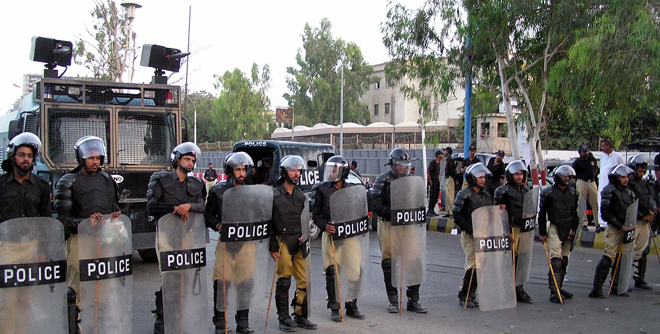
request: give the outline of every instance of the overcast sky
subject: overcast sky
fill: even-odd
[[[137,0],[143,7],[137,10],[133,28],[137,35],[137,45],[157,44],[186,50],[187,44],[188,6],[192,6],[191,51],[204,47],[192,57],[190,62],[189,91],[206,90],[217,94],[213,87],[213,75],[237,68],[248,74],[254,61],[261,66],[267,63],[271,69],[272,87],[269,93],[272,108],[286,105],[286,100],[281,95],[286,92],[286,66],[295,66],[296,51],[303,46],[301,36],[306,22],[317,28],[323,16],[331,20],[333,37],[353,42],[361,47],[365,60],[371,64],[383,63],[390,59],[383,44],[379,25],[385,20],[387,11],[387,0],[292,1],[288,0],[266,1],[205,1]],[[0,26],[5,53],[0,81],[0,114],[10,111],[13,102],[22,94],[23,74],[43,72],[43,64],[29,61],[30,44],[32,36],[41,36],[73,41],[86,34],[85,27],[91,28],[93,22],[90,13],[93,8],[92,0],[78,0],[56,1],[30,0],[5,2],[1,13]],[[150,82],[153,70],[139,66],[138,58],[134,82]],[[83,66],[72,64],[66,75],[91,75]],[[410,0],[415,6],[422,1]]]

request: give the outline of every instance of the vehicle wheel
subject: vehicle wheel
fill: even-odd
[[[138,250],[138,252],[140,256],[143,260],[144,261],[148,263],[157,263],[158,261],[157,254],[155,249],[144,249],[142,250]]]

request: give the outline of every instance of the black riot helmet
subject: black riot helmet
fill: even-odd
[[[631,169],[631,168],[624,164],[619,164],[611,170],[611,171],[608,175],[609,182],[618,186],[621,185],[619,180],[619,176],[629,175],[635,173],[635,171]]]
[[[348,176],[350,169],[348,162],[345,158],[341,156],[336,155],[329,158],[326,162],[324,168],[324,174],[323,179],[324,181],[333,183],[341,180],[345,180]]]
[[[389,159],[388,163],[385,165],[391,165],[392,173],[398,176],[405,176],[409,175],[411,167],[411,160],[410,156],[407,151],[401,148],[395,148],[390,152]],[[406,167],[404,173],[399,173],[395,170],[397,165]]]
[[[244,166],[246,167],[246,170],[254,165],[252,158],[248,154],[244,152],[236,152],[228,154],[224,161],[224,173],[229,179],[234,177],[233,169],[237,167]]]
[[[94,136],[84,136],[78,140],[74,146],[74,149],[76,153],[76,159],[79,166],[84,166],[84,160],[94,156],[99,155],[100,157],[100,165],[103,165],[105,160],[106,154],[105,145],[102,139],[98,137]]]
[[[175,168],[177,167],[177,162],[182,156],[186,155],[190,155],[195,157],[195,166],[197,160],[201,155],[201,151],[197,145],[191,142],[185,142],[178,145],[174,148],[170,154],[170,159],[172,167]]]
[[[641,154],[637,154],[629,159],[628,165],[636,174],[638,167],[642,167],[645,169],[649,168],[648,167],[648,159],[642,155]]]
[[[516,172],[522,171],[524,175],[523,178],[522,184],[525,184],[527,179],[527,170],[525,164],[520,160],[515,160],[509,164],[505,170],[505,174],[506,182],[509,183],[513,183],[513,174],[518,173]]]
[[[16,136],[11,140],[6,149],[6,160],[2,162],[2,169],[8,172],[12,171],[15,163],[11,159],[15,154],[18,148],[26,146],[31,148],[34,156],[34,159],[32,165],[34,166],[36,163],[36,158],[41,150],[42,144],[40,140],[37,136],[32,133],[25,132]]]
[[[575,171],[571,166],[567,165],[562,165],[555,170],[554,175],[554,179],[555,183],[560,185],[567,186],[568,182],[563,182],[563,177],[567,176],[572,177],[576,176],[576,172]]]
[[[484,165],[480,162],[470,165],[466,170],[465,176],[469,186],[472,186],[476,185],[476,179],[482,176],[486,175],[486,182],[492,174]]]
[[[295,184],[288,176],[287,171],[300,170],[304,169],[305,165],[304,161],[301,156],[297,155],[286,155],[280,162],[280,177],[278,180],[278,184],[282,184],[285,180],[289,180],[290,182]]]

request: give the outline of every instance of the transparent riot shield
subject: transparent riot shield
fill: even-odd
[[[516,245],[516,285],[523,285],[529,280],[532,258],[534,239],[534,230],[536,226],[539,196],[539,187],[535,187],[526,193],[524,199],[522,219],[521,224],[518,245]]]
[[[508,230],[508,215],[506,210],[502,210],[497,206],[485,206],[475,210],[472,214],[473,232],[477,273],[479,305],[481,311],[485,311],[511,308],[516,306],[515,287],[513,276],[513,271],[510,234]]]
[[[132,331],[132,254],[131,221],[127,216],[121,215],[114,220],[111,215],[103,215],[103,221],[87,219],[80,223],[78,230],[78,249],[80,269],[80,295],[81,321],[80,326],[83,333],[128,333]]]
[[[44,217],[34,217],[30,218],[17,218],[0,223],[0,332],[16,334],[47,333],[64,334],[68,332],[67,309],[67,295],[65,248],[63,225],[56,219]]]
[[[206,264],[206,249],[205,244],[206,238],[203,214],[190,212],[188,220],[184,222],[179,215],[169,214],[162,217],[158,220],[157,241],[162,284],[163,307],[165,333],[170,334],[174,333],[179,334],[205,333],[209,331],[208,310]]]
[[[307,311],[308,319],[312,314],[312,282],[311,251],[311,243],[310,224],[312,224],[310,213],[309,202],[305,200],[305,205],[301,215],[302,243],[301,247],[302,253],[305,263],[306,285]]]
[[[623,244],[621,252],[621,257],[619,265],[619,274],[617,289],[618,287],[618,294],[626,293],[630,287],[633,265],[635,241],[635,229],[637,218],[638,204],[639,200],[635,200],[627,209],[626,214],[626,219],[625,224],[626,230],[623,235]]]
[[[219,280],[216,302],[216,309],[230,314],[235,310],[251,309],[257,295],[261,297],[265,295],[265,287],[267,283],[268,253],[268,223],[272,217],[273,192],[271,187],[263,185],[245,185],[238,187],[230,188],[223,194],[222,225],[221,237],[216,254],[216,263],[214,269],[214,278]]]
[[[343,302],[359,298],[367,292],[370,277],[369,256],[370,248],[368,228],[368,213],[366,191],[363,186],[352,186],[338,190],[330,196],[330,204],[331,218],[334,222],[336,231],[332,236],[334,243],[335,257],[337,261],[336,271],[339,278],[339,288]]]
[[[426,279],[426,218],[425,201],[426,189],[423,179],[417,176],[400,177],[390,184],[391,202],[391,247],[393,267],[392,282],[393,286],[398,287],[422,284]]]

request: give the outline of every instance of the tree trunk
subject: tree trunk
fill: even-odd
[[[506,74],[506,70],[504,62],[504,55],[496,50],[496,54],[499,71],[501,82],[501,93],[505,112],[507,119],[510,141],[512,152],[513,158],[517,160],[521,158],[518,149],[517,134],[515,122],[513,118],[510,96],[509,86],[507,82]],[[494,42],[493,47],[495,48]]]

